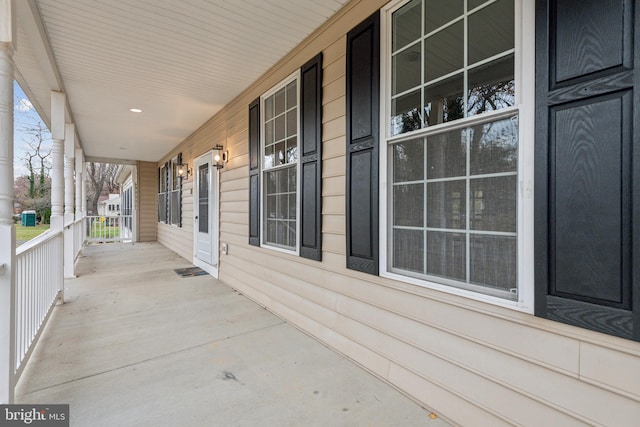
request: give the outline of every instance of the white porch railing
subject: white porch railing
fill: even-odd
[[[54,232],[50,230],[16,248],[15,270],[16,274],[15,285],[15,384],[18,380],[39,335],[54,305],[59,293],[63,288],[63,245],[64,241],[62,232]]]
[[[131,242],[133,239],[133,216],[129,215],[122,215],[117,217],[101,216],[86,216],[86,240],[89,242]]]
[[[84,226],[85,220],[83,218],[75,221],[72,226],[73,228],[74,243],[73,256],[74,261],[76,260],[80,253],[84,244],[85,240]]]

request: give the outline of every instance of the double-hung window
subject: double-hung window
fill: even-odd
[[[299,138],[298,73],[296,73],[261,97],[262,173],[262,245],[294,252],[298,252],[298,205],[298,173],[299,167],[298,144]]]
[[[178,167],[181,162],[181,154],[180,154],[163,165],[159,168],[158,197],[158,221],[179,226],[181,226],[181,217],[182,211],[181,194],[182,186],[181,179],[178,173]]]
[[[168,170],[166,163],[158,169],[158,222],[167,222],[167,192]]]
[[[382,193],[386,199],[386,240],[385,267],[387,274],[420,284],[445,285],[509,300],[519,300],[519,251],[522,228],[519,212],[522,208],[519,186],[522,161],[522,96],[521,49],[516,18],[521,14],[519,0],[412,0],[393,4],[386,11],[386,37],[383,45],[384,73],[383,133],[386,146],[383,161],[387,176]]]
[[[318,54],[305,63],[300,69],[270,90],[251,102],[248,113],[249,175],[249,245],[260,246],[315,260],[322,260],[322,197],[322,54]]]

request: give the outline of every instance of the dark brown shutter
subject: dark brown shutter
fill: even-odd
[[[260,246],[260,160],[260,98],[258,98],[249,105],[249,134],[248,138],[249,142],[249,245]]]
[[[306,258],[317,260],[322,260],[322,171],[321,165],[322,161],[322,54],[320,53],[302,66],[301,71],[300,103],[301,113],[301,220],[300,255]]]
[[[379,203],[378,187],[379,183],[379,70],[380,22],[379,13],[375,13],[348,33],[347,37],[346,76],[346,235],[346,246],[347,268],[377,275],[379,270],[379,233],[378,229]]]
[[[538,0],[536,8],[536,125],[535,204],[536,314],[546,318],[630,339],[640,340],[640,161],[640,146],[638,139],[640,93],[639,74],[633,64],[639,62],[639,34],[634,3],[629,0]]]

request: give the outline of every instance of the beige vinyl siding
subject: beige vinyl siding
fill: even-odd
[[[529,426],[634,425],[640,416],[640,344],[538,318],[531,315],[458,296],[345,269],[345,64],[346,32],[385,4],[384,0],[352,2],[219,113],[164,158],[163,162],[181,152],[192,168],[193,160],[219,142],[230,152],[230,160],[220,173],[220,241],[229,244],[229,255],[220,254],[219,273],[220,279],[301,329],[340,352],[452,422],[467,426],[525,425]],[[317,262],[248,244],[248,104],[321,51],[323,55],[323,163],[322,168],[323,262]],[[183,228],[157,224],[159,241],[189,260],[193,258],[192,219],[192,195],[183,192]]]
[[[136,191],[138,205],[136,206],[138,222],[137,225],[137,233],[136,240],[140,242],[149,242],[157,240],[157,222],[158,208],[157,204],[158,182],[158,175],[157,164],[150,162],[137,162],[138,184]]]

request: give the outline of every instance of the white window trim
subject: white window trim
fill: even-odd
[[[379,266],[380,276],[430,289],[460,296],[498,306],[533,314],[534,308],[534,183],[535,91],[535,0],[515,0],[514,73],[516,92],[516,105],[511,108],[458,120],[454,123],[448,123],[430,127],[429,133],[439,128],[468,125],[478,121],[484,121],[491,117],[499,117],[517,112],[519,118],[518,153],[517,238],[517,275],[518,297],[516,301],[422,279],[418,279],[390,272],[388,266],[388,246],[391,241],[389,227],[389,157],[390,123],[389,125],[391,90],[390,84],[391,68],[390,45],[392,33],[392,24],[391,13],[410,0],[397,0],[389,3],[381,10],[380,71],[380,92],[381,96],[380,121],[380,185],[379,189],[380,201],[380,212],[379,229],[380,241]],[[392,137],[394,141],[414,138],[427,132],[423,129]]]
[[[169,168],[166,162],[158,168],[159,170],[158,192],[157,195],[164,194],[166,199],[168,197],[168,188],[165,169]],[[157,222],[159,224],[167,225],[166,220],[168,214],[167,211],[167,204],[166,200],[165,201],[165,218],[166,219],[162,220],[158,214]],[[164,182],[164,191],[160,191],[162,190],[163,180]],[[158,206],[158,213],[159,215],[160,206]]]
[[[300,252],[300,237],[301,181],[301,140],[300,117],[301,113],[300,96],[300,70],[298,69],[269,90],[260,96],[260,154],[259,152],[260,169],[260,247],[279,252],[299,256]],[[296,241],[295,250],[288,249],[264,242],[265,238],[264,219],[264,208],[266,200],[264,190],[265,178],[264,156],[265,148],[264,121],[265,113],[264,100],[294,81],[298,82],[296,83],[297,110],[297,138],[298,156],[296,164]],[[278,168],[271,168],[268,170],[274,170]]]

